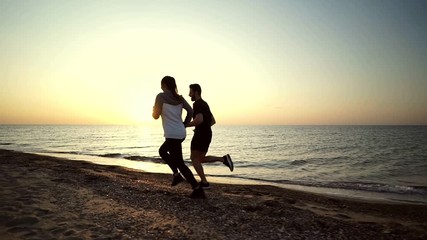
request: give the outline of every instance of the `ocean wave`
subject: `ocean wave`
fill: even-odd
[[[126,156],[128,157],[123,157],[126,159],[136,161],[148,161],[156,163],[163,163],[163,160],[159,158],[152,157],[138,156]]]
[[[85,155],[80,152],[76,151],[41,151],[45,153],[60,154],[66,154],[81,155]]]
[[[299,166],[307,164],[309,162],[306,160],[292,160],[290,163],[290,165],[297,166]]]
[[[95,156],[110,158],[123,158],[123,155],[119,153],[109,153],[107,154],[103,154],[97,155]]]
[[[303,159],[297,159],[289,161],[289,165],[294,166],[301,166],[309,164],[314,164],[318,166],[336,164],[348,161],[349,157],[345,156],[339,156],[337,157],[319,157]]]
[[[161,158],[151,157],[136,155],[129,155],[120,153],[116,153],[96,154],[92,154],[74,151],[45,151],[45,153],[60,154],[84,155],[91,156],[107,158],[124,159],[135,161],[147,161],[157,163],[164,163],[164,162]]]
[[[392,185],[377,183],[355,182],[327,182],[325,183],[317,183],[311,184],[314,186],[345,189],[354,190],[358,190],[376,192],[388,193],[407,194],[412,194],[427,195],[427,189],[417,188],[411,187],[413,186]]]
[[[157,163],[163,163],[163,162],[160,158],[143,156],[137,155],[130,155],[118,153],[109,153],[105,154],[95,155],[97,156],[109,158],[120,158],[135,161],[147,161]]]
[[[307,181],[281,180],[272,180],[246,176],[238,175],[211,175],[209,176],[231,178],[252,180],[262,182],[281,184],[294,185],[313,187],[329,188],[336,189],[355,190],[371,192],[386,193],[390,193],[406,195],[418,195],[427,196],[427,187],[421,186],[410,186],[394,185],[390,185],[378,183],[354,182],[319,182]]]

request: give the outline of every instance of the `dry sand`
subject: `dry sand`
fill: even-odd
[[[171,175],[140,172],[120,167],[97,165],[82,161],[75,161],[4,150],[0,150],[0,239],[195,239],[427,239],[427,205],[415,205],[371,202],[357,200],[343,199],[268,186],[254,185],[233,185],[212,183],[212,189],[206,191],[207,199],[191,199],[187,196],[191,193],[190,185],[185,182],[175,187],[170,187]]]

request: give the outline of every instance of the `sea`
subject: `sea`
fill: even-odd
[[[220,163],[204,164],[205,173],[211,184],[217,182],[225,183],[269,185],[338,196],[384,201],[394,201],[419,204],[427,204],[427,126],[228,126],[214,125],[213,130],[213,138],[208,155],[220,156],[230,154],[234,163],[233,173],[224,165]],[[0,125],[0,148],[67,158],[71,160],[84,160],[99,164],[118,165],[150,172],[171,173],[171,169],[159,158],[158,149],[164,140],[162,125],[137,125],[133,126],[103,125]],[[194,131],[187,128],[187,137],[183,144],[183,153],[185,162],[196,176],[190,160],[190,144]]]

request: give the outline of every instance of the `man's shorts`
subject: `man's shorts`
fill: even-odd
[[[203,152],[208,152],[209,146],[211,142],[212,138],[212,132],[205,132],[201,133],[195,132],[191,142],[191,150],[197,150]]]

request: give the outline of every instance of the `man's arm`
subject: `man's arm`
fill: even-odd
[[[192,121],[186,126],[189,127],[196,126],[202,123],[203,123],[203,115],[202,113],[198,113],[193,120],[194,121]]]

